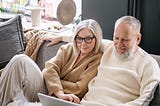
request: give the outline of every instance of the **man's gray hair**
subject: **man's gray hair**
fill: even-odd
[[[100,24],[96,21],[92,19],[87,19],[82,21],[76,26],[76,27],[74,31],[74,33],[73,44],[76,55],[80,52],[79,51],[76,44],[75,39],[76,35],[77,37],[78,32],[85,28],[90,29],[96,38],[96,45],[93,51],[95,53],[97,53],[100,48],[102,44],[102,30]]]
[[[136,18],[132,16],[124,16],[120,18],[115,22],[114,30],[115,29],[116,29],[119,24],[124,23],[130,24],[133,28],[135,30],[138,32],[140,32],[141,26],[141,25],[140,21]]]

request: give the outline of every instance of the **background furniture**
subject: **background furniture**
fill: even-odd
[[[22,28],[21,19],[20,15],[16,15],[16,16],[4,22],[1,22],[0,25],[0,52],[1,50],[0,55],[0,69],[4,67],[15,54],[19,54],[24,52],[25,47],[24,46]]]

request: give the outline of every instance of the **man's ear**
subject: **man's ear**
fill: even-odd
[[[141,41],[141,35],[142,37],[141,33],[138,33],[137,38],[137,45],[139,45]]]

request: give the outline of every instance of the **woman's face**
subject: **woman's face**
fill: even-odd
[[[75,43],[76,41],[77,46],[81,53],[81,55],[86,55],[91,52],[94,48],[96,44],[96,38],[90,29],[85,28],[81,30],[77,33],[77,34],[75,38]]]

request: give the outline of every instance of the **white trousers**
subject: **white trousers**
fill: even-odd
[[[38,92],[46,94],[47,92],[44,82],[43,76],[41,71],[35,62],[27,56],[23,54],[19,54],[21,55],[15,55],[6,66],[3,70],[2,74],[0,78],[0,106],[22,106],[41,106],[41,104],[36,102],[38,102],[37,92],[38,94]]]

